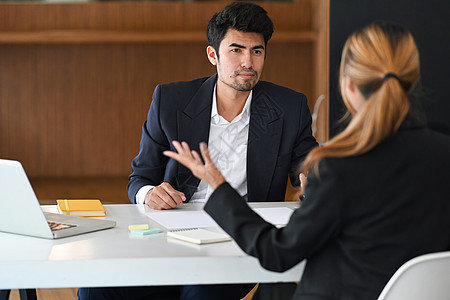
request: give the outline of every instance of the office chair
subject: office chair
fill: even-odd
[[[377,300],[421,300],[425,299],[430,300],[446,300],[450,299],[450,250],[444,252],[440,252],[422,255],[412,259],[401,266],[394,274],[386,285]]]

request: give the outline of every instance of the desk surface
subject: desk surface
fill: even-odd
[[[151,226],[162,227],[144,214],[151,209],[143,205],[126,204],[128,205],[105,205],[108,219],[116,220],[118,225],[114,228],[56,240],[49,240],[4,233],[0,233],[0,289],[90,287],[105,286],[173,285],[184,284],[246,283],[261,282],[292,282],[300,279],[304,266],[303,262],[283,273],[278,273],[264,270],[256,259],[245,254],[234,241],[214,244],[197,245],[166,238],[165,233],[136,238],[128,233],[128,224],[147,224]],[[279,206],[296,207],[297,203],[285,202],[283,203],[251,203],[255,207],[275,207]],[[180,210],[198,210],[202,208],[202,204],[184,204]],[[44,211],[56,212],[56,206],[42,206]]]

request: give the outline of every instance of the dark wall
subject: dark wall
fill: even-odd
[[[421,62],[421,87],[419,91],[421,105],[428,121],[428,126],[450,135],[450,100],[447,92],[450,87],[450,6],[450,2],[439,0],[331,0],[330,4],[330,137],[334,136],[343,127],[335,125],[345,111],[345,107],[339,94],[338,81],[339,66],[341,52],[346,39],[353,31],[371,23],[376,20],[383,20],[392,21],[405,27],[413,34],[419,49]]]

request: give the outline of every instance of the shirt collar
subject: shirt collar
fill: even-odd
[[[251,103],[253,90],[251,90],[246,100],[245,104],[241,113],[237,116],[235,118],[232,122],[235,122],[240,120],[243,119],[247,122],[249,118],[250,114],[250,105]],[[220,120],[220,115],[218,114],[217,107],[216,88],[217,82],[214,86],[213,93],[213,98],[211,115],[211,119],[214,124],[218,124]]]

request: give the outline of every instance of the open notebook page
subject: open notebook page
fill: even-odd
[[[169,230],[179,229],[196,228],[217,227],[218,225],[205,211],[169,211],[147,212],[146,215]],[[258,208],[252,209],[257,213],[265,220],[275,225],[286,225],[293,211],[292,209],[285,207],[275,207],[271,208]]]

